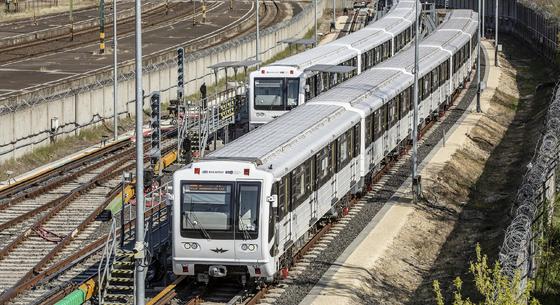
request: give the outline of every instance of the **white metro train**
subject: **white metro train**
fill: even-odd
[[[394,55],[411,41],[414,36],[414,0],[400,0],[384,17],[360,30],[339,39],[278,61],[251,73],[249,81],[249,122],[251,130],[268,122],[340,83],[355,76]]]
[[[173,179],[173,248],[172,261],[174,273],[196,277],[203,283],[213,277],[236,276],[243,281],[272,281],[282,268],[289,266],[292,255],[300,249],[324,220],[337,215],[347,202],[350,195],[362,191],[389,155],[410,139],[412,121],[413,47],[374,67],[271,122],[239,138],[201,160],[175,172]],[[419,126],[432,118],[449,103],[451,95],[457,91],[468,77],[476,57],[477,14],[469,10],[455,10],[448,14],[442,24],[420,44],[419,95]]]

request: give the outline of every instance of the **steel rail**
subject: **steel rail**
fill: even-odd
[[[4,188],[0,189],[0,198],[6,198],[9,196],[22,196],[15,194],[20,194],[34,185],[41,183],[53,177],[61,175],[68,171],[76,168],[99,157],[102,155],[112,153],[117,150],[124,148],[126,146],[130,145],[130,139],[126,139],[105,146],[80,158],[73,160],[65,164],[50,170],[47,170],[38,174],[25,179],[20,180]],[[0,210],[2,210],[3,203],[0,207]],[[16,197],[11,200],[15,200]]]
[[[83,34],[93,33],[99,30],[99,25],[94,25],[91,27],[85,28],[81,30],[75,31],[53,36],[45,39],[36,40],[0,48],[0,53],[22,49],[55,41]],[[155,14],[166,11],[165,4],[160,4],[142,13],[146,17],[150,17]],[[121,19],[118,21],[118,25],[128,24],[126,23],[134,22],[135,18],[135,14],[131,14],[133,15]],[[36,35],[41,32],[46,30],[42,30],[40,31],[30,32],[21,35]],[[118,34],[126,34],[132,31],[125,31]],[[61,47],[50,51],[55,51],[65,47]],[[173,2],[174,6],[179,5]],[[62,29],[66,26],[61,26]],[[89,20],[85,20],[84,22]],[[36,55],[37,53],[33,54]]]

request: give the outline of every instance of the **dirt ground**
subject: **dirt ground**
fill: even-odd
[[[535,148],[543,123],[552,87],[544,86],[535,92],[537,85],[556,79],[548,66],[517,41],[508,37],[504,41],[504,53],[501,57],[502,74],[499,87],[491,102],[490,109],[467,136],[468,142],[456,153],[435,178],[438,182],[423,190],[428,200],[416,207],[410,220],[372,272],[374,278],[370,285],[372,290],[371,303],[392,304],[435,304],[432,282],[437,279],[448,299],[452,286],[453,279],[459,275],[464,281],[463,295],[476,299],[472,284],[472,277],[468,272],[468,264],[474,257],[476,244],[480,243],[484,253],[488,254],[491,260],[495,260],[503,239],[503,233],[510,221],[509,211],[517,189]]]

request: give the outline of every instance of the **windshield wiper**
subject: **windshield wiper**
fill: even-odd
[[[251,237],[248,230],[247,230],[245,225],[243,223],[241,218],[240,216],[238,220],[239,222],[239,227],[243,234],[244,241],[245,240],[250,240],[251,238]]]
[[[198,218],[197,218],[196,214],[192,213],[189,215],[187,215],[187,221],[194,227],[198,227],[201,232],[206,239],[211,240],[211,236],[209,234],[199,222]],[[188,216],[192,215],[195,220],[195,221],[190,220],[190,217]]]

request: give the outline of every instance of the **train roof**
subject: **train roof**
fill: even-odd
[[[396,34],[401,32],[412,24],[414,17],[414,0],[401,0],[383,17],[379,20],[367,26],[363,29],[328,43],[305,51],[270,64],[270,66],[291,66],[296,67],[302,70],[316,64],[335,64],[346,61],[357,55],[357,49],[361,52],[368,50],[388,40],[392,34]]]
[[[235,140],[224,147],[208,155],[206,159],[256,160],[259,168],[270,172],[276,177],[281,177],[310,156],[360,120],[360,116],[356,111],[347,110],[348,105],[361,110],[368,114],[379,108],[383,104],[413,83],[412,69],[414,58],[414,48],[409,48],[381,64],[339,85],[267,124]],[[447,22],[454,20],[452,13],[445,23],[420,44],[420,72],[422,76],[449,56],[448,48],[456,51],[456,46],[468,39],[469,35],[463,32],[463,28],[470,29],[469,23],[476,22],[477,15],[473,14],[462,23],[453,23],[457,28],[453,29]],[[279,168],[274,164],[283,164]]]

